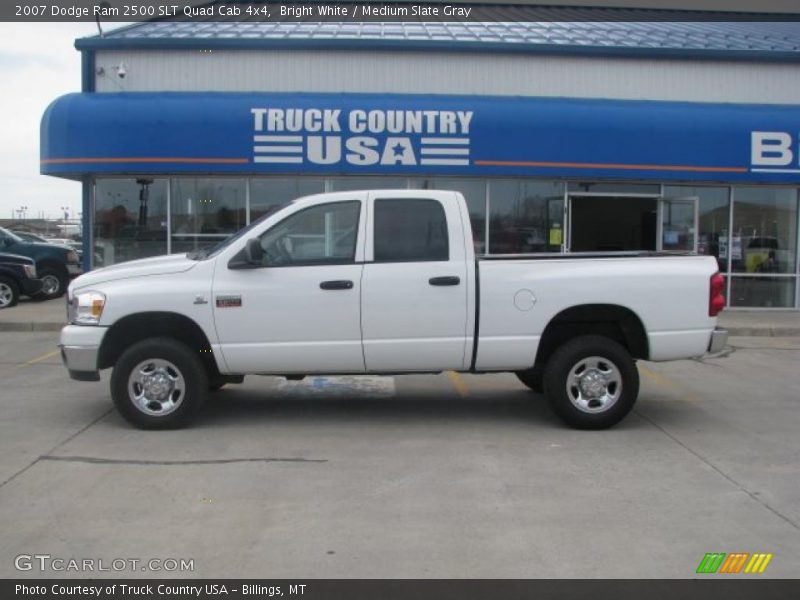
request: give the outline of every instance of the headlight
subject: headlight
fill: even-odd
[[[99,292],[94,291],[90,291],[76,294],[72,302],[74,323],[78,324],[95,325],[99,323],[104,307],[106,299],[105,295]]]
[[[37,278],[37,274],[35,265],[30,265],[27,264],[23,265],[24,270],[27,276],[32,279],[36,279]]]
[[[69,263],[77,263],[78,261],[78,256],[76,252],[71,250],[67,252],[66,257],[66,261]]]

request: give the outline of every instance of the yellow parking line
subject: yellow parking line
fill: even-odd
[[[469,392],[467,387],[460,375],[456,372],[452,371],[447,371],[447,374],[457,392],[461,397],[465,397],[469,395]]]
[[[681,400],[689,401],[693,401],[697,399],[695,396],[687,392],[682,386],[666,376],[650,369],[638,363],[638,368],[641,374],[646,378],[657,385],[675,390],[677,392],[682,396]]]
[[[29,360],[24,363],[10,367],[4,371],[9,372],[27,367],[41,362],[60,354],[60,350],[54,350]]]

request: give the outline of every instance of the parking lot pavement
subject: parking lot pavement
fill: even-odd
[[[731,354],[725,358],[664,364],[640,363],[642,391],[637,410],[617,428],[599,433],[567,430],[549,412],[542,398],[521,386],[511,374],[348,378],[311,378],[299,383],[255,376],[214,395],[194,427],[169,433],[132,430],[110,407],[106,373],[101,384],[70,382],[54,351],[55,333],[3,333],[0,349],[0,577],[43,576],[39,571],[16,572],[14,556],[39,553],[64,558],[124,559],[193,558],[193,573],[121,571],[120,576],[288,577],[692,577],[705,552],[768,552],[775,555],[762,577],[797,577],[800,554],[800,371],[800,339],[734,338]],[[88,576],[93,573],[47,573],[51,576]]]

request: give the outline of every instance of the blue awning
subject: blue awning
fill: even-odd
[[[424,95],[221,93],[96,93],[65,95],[52,103],[43,116],[41,130],[41,173],[74,179],[86,174],[249,174],[525,176],[612,179],[800,183],[798,136],[800,129],[800,106],[748,105],[582,99]]]

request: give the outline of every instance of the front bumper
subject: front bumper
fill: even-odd
[[[61,332],[59,347],[61,351],[62,360],[72,379],[83,381],[99,381],[98,362],[99,350],[104,336],[107,330],[105,327],[93,326],[66,325]]]
[[[708,354],[715,354],[721,352],[727,343],[728,337],[728,331],[721,328],[715,328],[711,334],[708,350]]]

